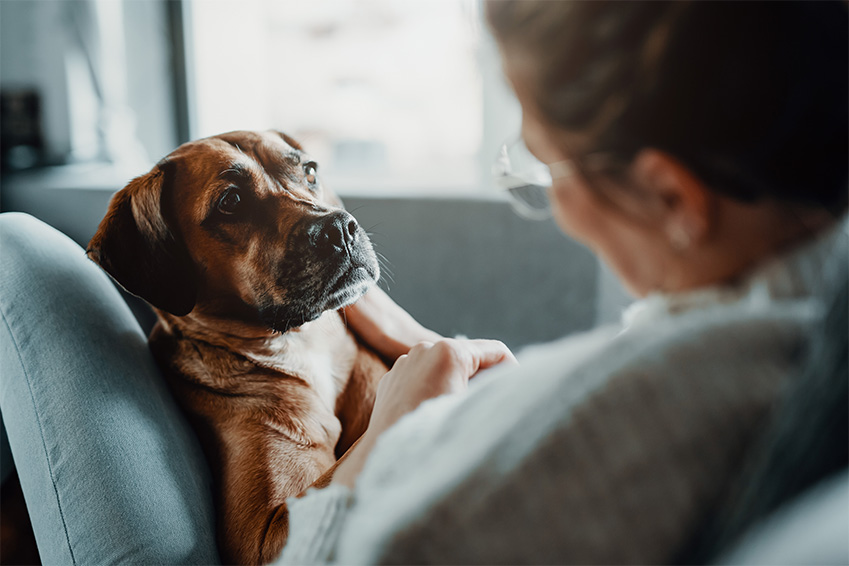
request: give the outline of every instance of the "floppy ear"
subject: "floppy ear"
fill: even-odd
[[[188,314],[195,305],[197,289],[195,267],[185,246],[173,233],[166,223],[161,207],[165,172],[161,163],[149,173],[134,179],[124,188],[113,196],[106,215],[88,246],[87,256],[101,267],[129,292],[142,298],[155,307],[178,316]]]

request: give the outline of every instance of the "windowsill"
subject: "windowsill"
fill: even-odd
[[[82,163],[35,168],[4,173],[2,179],[3,191],[15,192],[28,191],[81,190],[114,192],[125,186],[130,180],[144,172],[147,168],[129,170],[107,162]],[[347,197],[397,200],[402,199],[449,199],[483,201],[501,201],[507,199],[495,187],[452,186],[428,187],[404,187],[397,190],[386,184],[372,186],[365,182],[345,183],[335,180],[326,185],[343,198]]]
[[[15,191],[28,190],[63,190],[67,189],[82,190],[101,190],[114,192],[126,185],[133,178],[141,174],[141,171],[129,171],[107,162],[88,162],[35,168],[3,173],[3,187],[5,191],[13,187]]]

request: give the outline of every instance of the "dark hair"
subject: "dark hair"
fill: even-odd
[[[847,205],[849,138],[849,11],[844,2],[723,2],[691,1],[653,2],[510,0],[487,1],[487,16],[492,30],[505,51],[519,50],[533,61],[528,85],[539,111],[554,126],[589,140],[579,153],[604,152],[627,164],[640,149],[650,147],[664,151],[680,160],[716,192],[747,202],[768,198],[794,203],[823,206],[837,214]]]

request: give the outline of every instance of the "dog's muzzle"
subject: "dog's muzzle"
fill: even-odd
[[[358,287],[376,282],[379,275],[379,268],[372,248],[368,238],[354,217],[345,211],[336,211],[313,221],[307,230],[307,237],[313,252],[312,263],[318,266],[317,279],[323,288],[316,298],[318,302],[327,301],[332,304],[339,300],[346,301],[355,295],[359,296],[364,290]],[[338,308],[338,304],[330,308]]]
[[[328,258],[336,254],[346,254],[351,256],[358,237],[359,226],[355,218],[345,211],[340,211],[328,215],[315,223],[308,229],[308,235],[310,242],[315,248],[318,255],[322,258]]]
[[[317,218],[305,219],[294,239],[296,252],[283,265],[277,281],[286,289],[285,300],[271,302],[260,307],[260,317],[271,328],[284,332],[314,319],[327,310],[334,310],[353,303],[378,281],[380,272],[379,265],[368,237],[353,216],[344,211],[336,211]]]

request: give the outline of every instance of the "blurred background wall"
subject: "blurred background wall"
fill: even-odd
[[[288,0],[144,0],[3,0],[0,4],[0,79],[2,171],[0,209],[25,211],[45,220],[84,245],[93,233],[112,193],[184,141],[226,130],[277,128],[295,135],[320,162],[323,180],[342,195],[348,207],[369,231],[389,267],[383,287],[420,320],[442,333],[501,338],[513,347],[548,340],[616,318],[628,300],[615,280],[586,250],[561,235],[552,222],[532,223],[516,217],[490,181],[490,167],[500,143],[518,133],[520,111],[500,72],[497,49],[486,32],[476,0],[332,0],[316,3]],[[151,319],[143,306],[135,304],[137,315],[146,326]]]

